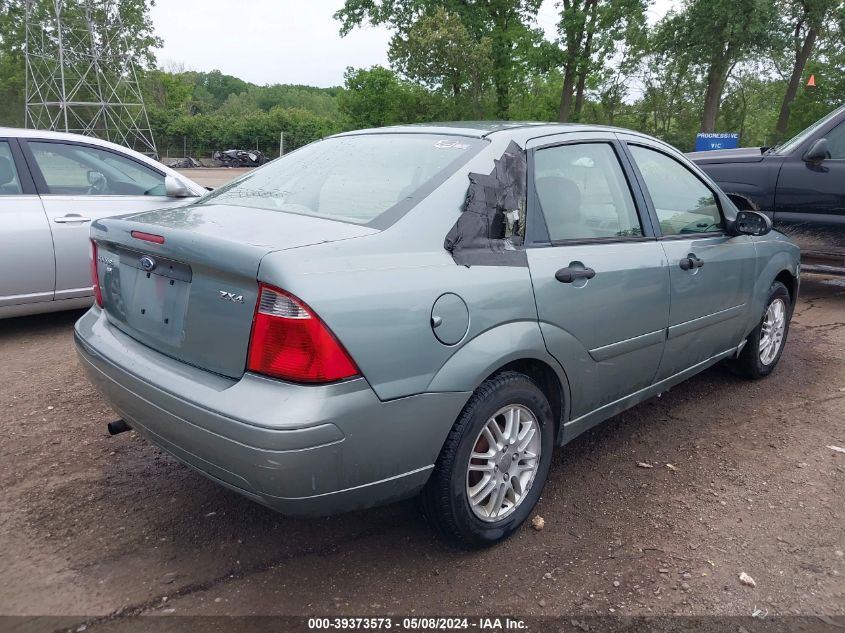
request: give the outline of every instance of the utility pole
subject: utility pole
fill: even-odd
[[[25,0],[25,64],[26,68],[25,125],[29,128],[70,132],[101,138],[157,157],[157,152],[134,63],[127,53],[127,43],[117,3],[113,0]]]

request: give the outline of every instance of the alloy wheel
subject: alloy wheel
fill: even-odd
[[[476,516],[485,521],[498,521],[510,515],[525,498],[532,485],[540,464],[541,440],[540,426],[536,417],[529,409],[521,405],[508,405],[498,410],[485,424],[474,442],[467,471],[466,490],[470,507]]]
[[[761,331],[759,347],[759,354],[760,362],[764,365],[769,365],[775,360],[783,342],[786,324],[786,305],[782,298],[777,298],[770,303],[764,316]]]

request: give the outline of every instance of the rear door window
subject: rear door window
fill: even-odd
[[[642,229],[630,189],[613,147],[607,143],[582,143],[557,146],[538,150],[534,157],[534,185],[547,226],[551,241],[639,237],[643,235]]]

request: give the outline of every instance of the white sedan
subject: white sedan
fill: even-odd
[[[0,127],[0,291],[0,318],[86,307],[93,302],[89,257],[89,228],[92,221],[103,217],[159,208],[179,206],[205,193],[204,188],[158,162],[126,148],[90,137],[64,133]]]

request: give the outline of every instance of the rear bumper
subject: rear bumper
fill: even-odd
[[[233,380],[181,363],[142,345],[110,325],[101,310],[95,307],[76,322],[75,342],[84,370],[117,412],[142,436],[193,468],[224,485],[284,513],[294,515],[325,515],[373,506],[412,496],[425,484],[447,433],[470,394],[459,392],[415,395],[382,403],[363,378],[324,386],[301,386],[246,373],[240,380]]]

